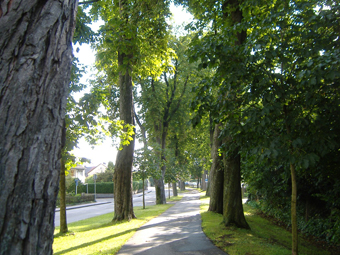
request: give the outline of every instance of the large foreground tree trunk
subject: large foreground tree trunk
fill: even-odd
[[[224,198],[223,221],[225,226],[229,226],[234,225],[240,228],[251,229],[245,219],[244,214],[242,202],[241,182],[240,167],[240,156],[237,149],[230,155],[224,157],[224,168],[225,166],[224,175]]]
[[[42,1],[33,0],[29,1],[9,0],[2,0],[0,4],[0,188],[0,254],[8,254],[12,255],[21,254],[52,254],[55,205],[58,192],[62,139],[62,132],[71,67],[72,53],[72,38],[75,25],[76,1],[61,0],[57,1],[48,0]]]
[[[133,210],[132,193],[132,168],[133,164],[134,142],[134,136],[129,145],[125,146],[120,150],[118,152],[115,165],[114,178],[114,221],[129,220],[135,217]],[[124,125],[129,124],[134,125],[133,103],[132,86],[131,71],[127,66],[125,73],[120,72],[119,77],[120,99],[120,119],[124,121]],[[124,53],[119,53],[118,60],[118,65],[121,66],[125,65],[133,57]]]
[[[219,149],[222,144],[221,140],[219,138],[220,132],[220,128],[221,124],[216,124],[214,131],[212,148],[211,153],[213,162],[211,168],[209,178],[209,186],[210,202],[208,211],[210,211],[222,214],[223,212],[223,185],[224,181],[223,162],[223,157],[219,153]]]
[[[60,190],[59,189],[60,201],[60,233],[64,233],[68,232],[67,222],[66,211],[66,194],[65,175],[65,163],[62,159],[61,161],[61,165],[60,178],[59,184]]]

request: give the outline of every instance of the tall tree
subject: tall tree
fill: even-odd
[[[108,85],[113,86],[117,82],[119,89],[119,105],[120,119],[126,132],[130,133],[134,127],[132,81],[139,76],[153,75],[159,73],[159,68],[162,64],[159,59],[166,53],[167,49],[166,43],[167,39],[167,26],[165,20],[169,13],[168,8],[169,3],[166,1],[140,1],[120,0],[118,1],[101,1],[94,5],[93,9],[96,17],[100,16],[105,21],[105,25],[101,29],[102,39],[97,49],[98,53],[97,63],[100,70],[106,72],[106,81]],[[114,196],[115,211],[114,220],[119,220],[130,219],[134,217],[132,202],[132,168],[134,145],[134,135],[131,136],[130,142],[121,147],[116,159],[114,178],[115,185]]]
[[[65,185],[66,183],[65,179],[69,169],[73,165],[74,167],[76,158],[70,153],[77,145],[80,138],[84,136],[89,136],[86,138],[96,140],[94,137],[98,135],[94,127],[98,125],[93,118],[87,118],[84,116],[87,112],[80,109],[78,102],[74,99],[73,94],[82,90],[86,86],[80,83],[80,79],[85,72],[85,68],[81,65],[76,57],[74,57],[71,72],[71,81],[69,89],[69,94],[67,100],[65,123],[64,129],[66,138],[66,142],[62,152],[61,166],[59,186],[60,206],[60,233],[64,233],[68,232],[66,213],[66,189]],[[84,10],[81,6],[78,6],[76,22],[76,26],[73,39],[73,44],[80,44],[94,42],[94,33],[88,25],[92,20],[87,16]]]
[[[141,97],[139,98],[139,102],[142,106],[141,110],[145,115],[145,121],[148,125],[149,137],[156,142],[161,149],[159,156],[161,160],[160,170],[161,174],[159,179],[155,180],[156,188],[156,203],[161,204],[165,203],[164,177],[166,170],[166,157],[165,153],[167,146],[169,133],[172,125],[177,118],[181,108],[186,103],[184,99],[188,99],[189,88],[195,65],[188,63],[185,53],[190,38],[190,36],[178,38],[172,37],[169,44],[171,48],[173,48],[178,57],[172,57],[172,65],[165,66],[165,70],[162,76],[157,80],[151,77],[140,82],[141,86]]]
[[[232,135],[229,133],[224,139],[224,143],[229,146],[234,148],[228,148],[229,152],[224,154],[224,188],[223,201],[224,205],[223,212],[223,221],[226,226],[231,225],[235,225],[241,228],[250,228],[244,217],[241,188],[241,170],[240,147],[231,145],[233,141]],[[242,50],[243,45],[245,45],[247,33],[244,27],[239,28],[243,19],[242,0],[228,0],[223,2],[222,8],[224,21],[227,22],[229,17],[231,25],[235,30],[234,37],[230,40],[234,42],[234,48],[240,48]],[[242,55],[235,55],[235,61],[239,68],[245,69]],[[235,85],[232,85],[229,90],[233,89]],[[231,82],[237,84],[237,80]],[[237,99],[237,95],[235,98],[231,98],[231,100]],[[232,110],[229,114],[233,114]],[[226,94],[228,98],[228,92]],[[242,74],[240,78],[242,79]]]
[[[1,187],[0,196],[0,224],[1,254],[52,254],[55,204],[58,190],[62,141],[62,132],[71,67],[72,53],[72,38],[75,25],[76,9],[76,1],[33,1],[28,2],[14,1],[2,1],[0,11],[0,160],[0,183]]]
[[[221,206],[216,206],[223,204],[224,225],[236,225],[243,228],[250,228],[245,220],[243,211],[241,195],[239,148],[234,145],[232,134],[228,132],[226,128],[229,124],[226,120],[226,116],[233,115],[233,109],[224,109],[221,103],[227,100],[236,100],[232,96],[238,93],[231,93],[239,82],[242,80],[242,74],[245,68],[241,53],[230,58],[226,58],[225,53],[232,49],[239,49],[241,51],[246,39],[246,31],[244,27],[240,26],[243,18],[241,5],[242,1],[232,0],[215,2],[205,1],[178,1],[187,5],[195,18],[199,20],[193,29],[197,29],[197,34],[192,44],[191,55],[194,59],[200,59],[202,68],[212,67],[215,71],[214,78],[203,81],[202,85],[197,94],[200,102],[196,103],[198,115],[202,112],[210,110],[214,121],[219,126],[215,130],[223,129],[219,135],[214,134],[213,138],[221,141],[213,141],[213,167],[219,166],[218,162],[220,161],[219,154],[223,155],[223,176],[217,177],[218,168],[214,171],[210,177],[209,193],[213,195],[210,210],[221,211]],[[215,101],[209,100],[211,106],[207,109],[204,107],[208,104],[201,101],[209,97],[205,95],[207,89],[211,95],[213,91],[211,87],[217,87],[218,93]],[[237,68],[239,73],[234,72],[237,76],[233,77],[229,76],[229,63],[233,64],[233,69]],[[232,84],[225,90],[225,83]],[[222,148],[216,148],[220,143]],[[223,202],[218,201],[223,198]],[[215,153],[219,149],[219,153]]]
[[[254,19],[254,28],[250,34],[253,53],[248,57],[247,74],[246,79],[249,83],[243,89],[242,108],[243,140],[250,139],[248,135],[252,135],[252,140],[256,140],[256,144],[252,143],[254,150],[262,159],[264,155],[276,161],[280,159],[282,165],[290,172],[291,188],[292,254],[298,254],[297,208],[297,177],[311,167],[325,155],[336,148],[337,137],[334,124],[337,122],[338,100],[334,97],[337,93],[339,82],[339,62],[334,60],[339,57],[338,24],[338,18],[335,14],[338,10],[338,6],[332,1],[285,1],[268,6],[260,1],[262,9],[251,8],[249,4],[246,8],[252,9],[252,13],[262,13]],[[268,24],[261,28],[255,24],[261,23],[265,24],[270,20]],[[253,70],[262,70],[255,74]]]

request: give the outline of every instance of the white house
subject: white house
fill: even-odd
[[[93,167],[87,167],[85,170],[85,176],[88,177],[93,176],[91,175],[102,173],[106,171],[107,170],[107,166],[104,164],[102,163],[98,165]]]
[[[81,165],[77,165],[76,167],[70,169],[70,173],[71,177],[76,178],[77,178],[83,183],[85,183],[85,167]]]

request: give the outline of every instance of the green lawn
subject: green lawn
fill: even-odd
[[[137,229],[153,218],[159,215],[174,204],[169,203],[164,205],[147,206],[143,211],[142,207],[134,207],[134,211],[137,218],[132,220],[119,223],[112,223],[113,213],[103,215],[80,221],[68,224],[69,233],[63,235],[59,234],[59,228],[55,228],[55,234],[53,246],[54,255],[61,254],[87,254],[85,255],[94,254],[116,254],[124,243],[134,234]],[[170,202],[179,200],[183,197],[179,196],[168,200]]]
[[[283,228],[273,224],[268,220],[258,215],[255,209],[245,204],[244,209],[246,219],[251,228],[251,230],[238,229],[234,227],[225,227],[222,223],[222,215],[217,213],[207,212],[209,204],[209,197],[205,197],[203,193],[201,193],[202,197],[201,198],[202,203],[201,205],[202,227],[204,232],[212,241],[215,245],[219,247],[230,255],[287,255],[291,254],[291,233]],[[306,240],[299,238],[299,255],[327,255],[331,253],[320,249],[314,246]]]

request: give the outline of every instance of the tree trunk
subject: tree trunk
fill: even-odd
[[[213,137],[213,143],[211,153],[213,161],[210,172],[209,181],[210,202],[208,211],[210,211],[222,214],[223,212],[223,190],[224,174],[222,165],[223,161],[223,157],[219,155],[219,149],[222,143],[219,138],[220,132],[220,128],[221,124],[216,124]]]
[[[292,234],[292,253],[293,255],[297,255],[298,253],[298,236],[297,221],[297,217],[296,213],[297,209],[297,193],[296,174],[295,165],[291,163],[290,165],[291,175],[292,190],[291,203],[291,214]]]
[[[207,182],[205,181],[207,178],[207,172],[205,169],[202,174],[202,178],[201,189],[203,190],[207,190]]]
[[[161,141],[161,160],[162,164],[161,169],[161,175],[160,179],[156,182],[154,183],[157,183],[156,188],[156,204],[166,204],[166,199],[164,185],[164,181],[166,168],[165,163],[165,155],[166,141],[168,124],[167,123],[163,123],[163,129],[161,138],[160,143]]]
[[[224,165],[225,169],[224,174],[224,198],[223,221],[225,226],[229,226],[234,225],[240,228],[251,229],[245,219],[244,214],[242,202],[241,182],[240,167],[240,156],[237,148],[233,154],[224,157]]]
[[[173,190],[173,196],[176,196],[174,197],[178,196],[177,187],[177,182],[173,182],[172,184]]]
[[[118,152],[115,165],[114,178],[114,221],[129,220],[135,217],[133,210],[132,193],[132,168],[133,164],[134,142],[134,137],[130,144],[125,146],[120,150]],[[131,67],[125,63],[131,60],[132,56],[124,53],[118,53],[118,64],[121,68],[124,64],[125,69],[125,73],[121,72],[119,74],[120,102],[120,119],[124,121],[124,125],[129,124],[134,126],[133,116],[134,118],[133,109],[132,80],[130,75],[131,71]]]
[[[157,180],[153,180],[155,181],[156,200],[156,204],[165,204],[166,202],[165,194],[164,183],[164,178],[161,178]]]
[[[180,189],[181,191],[185,191],[185,182],[184,181],[180,181]]]
[[[213,143],[214,139],[213,138],[215,126],[213,122],[213,120],[211,116],[211,112],[209,115],[209,120],[210,124],[209,126],[210,142],[210,147],[212,151]],[[208,181],[206,184],[206,196],[210,196],[210,174],[209,172]]]
[[[231,225],[235,225],[238,227],[242,228],[251,229],[250,228],[244,217],[242,201],[241,183],[240,164],[240,157],[238,149],[236,149],[229,155],[224,157],[224,198],[223,221],[226,226]],[[230,14],[231,22],[235,25],[240,24],[243,19],[243,15],[241,7],[241,0],[228,0],[223,3],[222,7],[224,14],[224,18],[228,19]],[[239,46],[245,43],[247,34],[246,35],[246,30],[242,30],[236,33],[236,37],[235,46]],[[225,139],[225,143],[228,144],[232,143],[232,138],[227,136]],[[243,61],[236,58],[235,57],[235,61]]]
[[[52,254],[55,206],[58,192],[62,141],[62,132],[71,67],[72,53],[72,41],[76,12],[76,1],[32,1],[2,0],[0,6],[0,188],[0,254]]]
[[[62,159],[61,161],[61,165],[60,178],[59,184],[60,190],[59,189],[60,199],[60,233],[67,233],[68,231],[67,223],[66,210],[66,195],[65,176],[65,163]]]

